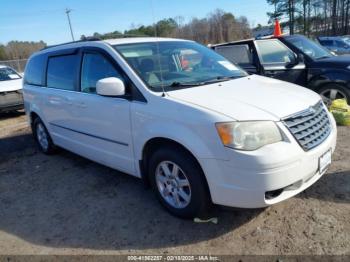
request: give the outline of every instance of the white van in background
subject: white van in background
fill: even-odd
[[[22,78],[20,74],[13,69],[7,66],[0,65],[0,112],[6,112],[18,110],[23,108],[22,84]]]

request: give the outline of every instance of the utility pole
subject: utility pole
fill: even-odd
[[[70,13],[72,10],[68,8],[66,8],[65,12],[67,15],[69,25],[71,34],[72,40],[75,41],[73,32],[70,18]]]

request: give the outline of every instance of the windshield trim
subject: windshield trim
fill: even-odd
[[[187,86],[180,86],[175,89],[172,87],[163,84],[158,87],[162,87],[162,90],[157,91],[155,87],[151,85],[145,80],[143,78],[135,67],[130,63],[127,60],[118,48],[118,47],[123,46],[129,46],[137,44],[142,44],[157,43],[153,41],[142,41],[144,42],[131,43],[115,44],[111,45],[111,46],[115,52],[116,51],[121,58],[132,70],[134,74],[136,74],[141,81],[147,88],[148,90],[157,94],[165,92],[177,91],[178,90],[190,88],[203,86],[215,83],[203,83],[207,81],[196,82],[193,82],[193,86],[191,82],[183,82],[183,84],[189,85]],[[243,77],[249,76],[249,74],[237,64],[234,64],[238,69],[238,71],[242,72],[242,76],[241,76],[227,80],[228,81],[236,80],[237,79]],[[168,42],[172,43],[177,42],[183,42],[194,43],[202,46],[206,48],[209,48],[204,45],[201,44],[194,41],[187,40],[183,40],[179,39],[181,40],[167,41],[160,41],[160,43]],[[231,62],[224,57],[222,58],[233,64],[232,62]],[[210,49],[208,49],[214,52],[216,52]],[[218,80],[218,82],[223,82],[219,80]],[[212,79],[207,79],[210,80]]]

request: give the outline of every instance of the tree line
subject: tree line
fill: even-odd
[[[318,36],[322,35],[326,36],[337,35],[345,35],[350,34],[350,0],[266,0],[269,4],[274,6],[274,11],[267,13],[272,23],[276,19],[287,18],[287,24],[290,30],[290,34],[299,33],[309,36]]]
[[[220,9],[218,9],[209,14],[204,18],[193,18],[189,21],[185,23],[183,17],[179,16],[172,18],[163,19],[152,25],[140,25],[138,26],[132,25],[132,29],[123,31],[116,31],[104,34],[94,32],[93,37],[104,39],[115,38],[130,36],[147,36],[170,37],[180,38],[194,40],[203,44],[227,42],[251,37],[252,33],[250,28],[248,19],[242,16],[237,18],[230,12],[226,12]],[[82,35],[80,39],[85,39],[86,35]]]
[[[26,59],[33,53],[47,46],[45,42],[41,41],[40,42],[18,41],[11,41],[4,45],[0,44],[0,61],[3,60],[15,60]]]

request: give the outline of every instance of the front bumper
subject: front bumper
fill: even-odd
[[[16,110],[23,109],[24,105],[23,100],[23,96],[21,91],[12,91],[8,92],[0,92],[0,112],[3,112]]]
[[[279,123],[280,127],[286,135],[289,141],[287,142],[281,142],[265,146],[255,151],[239,151],[226,148],[229,161],[213,159],[201,159],[200,163],[203,169],[207,179],[213,203],[227,206],[247,208],[256,208],[263,207],[280,202],[293,196],[301,192],[320,179],[325,172],[319,173],[319,158],[326,152],[331,149],[333,154],[335,149],[337,132],[334,119],[330,116],[332,124],[332,131],[326,140],[320,145],[309,151],[304,151],[283,124]]]

